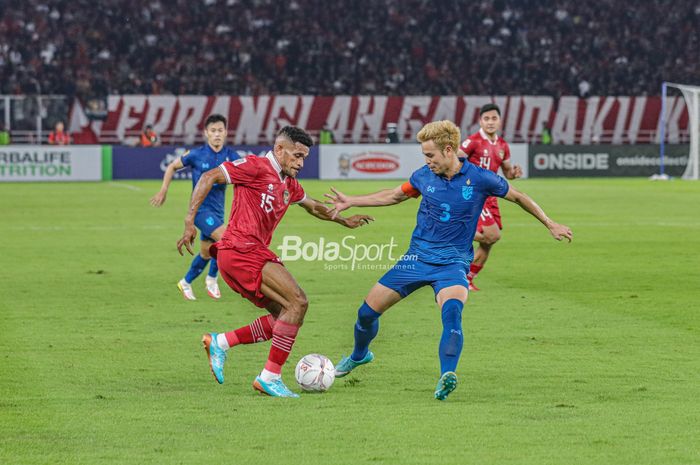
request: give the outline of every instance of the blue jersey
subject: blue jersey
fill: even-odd
[[[510,188],[506,180],[490,171],[483,169],[460,158],[464,165],[451,180],[434,174],[427,165],[414,172],[409,181],[415,190],[421,194],[422,198],[417,215],[417,224],[414,230],[407,255],[414,255],[423,262],[433,264],[469,263],[473,258],[473,249],[472,244],[478,222],[485,200],[490,196],[504,197]]]
[[[192,174],[193,189],[203,173],[217,167],[225,161],[233,161],[239,158],[238,154],[233,150],[225,146],[217,153],[207,144],[200,147],[192,149],[184,154],[181,158],[183,165],[191,168]],[[218,217],[224,218],[225,195],[227,184],[214,184],[214,185],[200,207],[200,211],[210,212]]]

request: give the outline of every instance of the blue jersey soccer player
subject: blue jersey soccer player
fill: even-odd
[[[334,189],[332,194],[325,194],[334,205],[334,214],[354,206],[382,206],[391,205],[422,195],[415,227],[408,251],[373,287],[358,311],[358,318],[354,328],[355,346],[351,355],[342,359],[336,367],[336,377],[342,377],[358,366],[372,361],[374,357],[368,346],[378,332],[380,316],[392,306],[419,288],[431,284],[436,296],[436,302],[441,309],[443,330],[439,346],[441,373],[435,392],[436,399],[443,400],[457,387],[456,369],[463,344],[462,325],[462,310],[468,295],[467,273],[473,256],[472,243],[482,208],[487,197],[496,196],[515,202],[545,225],[556,240],[573,239],[569,227],[553,222],[530,197],[512,188],[504,178],[458,157],[460,138],[459,129],[450,120],[428,123],[417,135],[427,165],[414,172],[409,181],[398,187],[363,196],[348,196]]]
[[[193,260],[187,273],[178,283],[178,287],[186,300],[196,300],[191,284],[193,280],[200,275],[209,263],[209,272],[205,281],[207,292],[213,298],[218,300],[221,296],[217,280],[218,269],[216,260],[211,260],[209,248],[214,242],[220,240],[225,230],[224,216],[225,195],[227,184],[215,184],[200,207],[194,223],[201,233],[201,251]],[[193,187],[194,189],[202,174],[217,167],[225,161],[232,161],[239,158],[235,151],[225,146],[227,131],[227,121],[225,117],[219,114],[212,114],[205,120],[204,136],[207,142],[203,146],[191,150],[171,163],[167,168],[163,178],[163,183],[161,189],[151,200],[151,204],[157,208],[165,202],[168,188],[175,172],[186,167],[191,167]]]

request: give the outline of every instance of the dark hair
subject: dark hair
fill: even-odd
[[[206,128],[211,124],[217,123],[218,122],[222,122],[226,128],[227,124],[227,120],[223,115],[219,114],[210,114],[205,121],[205,123],[204,127]]]
[[[491,103],[482,106],[480,110],[480,117],[485,113],[489,111],[495,110],[499,116],[500,117],[501,116],[501,112],[499,106],[495,104]]]
[[[277,136],[284,136],[288,138],[293,142],[297,142],[310,148],[313,144],[313,141],[310,135],[304,130],[298,127],[290,126],[285,126],[278,132]]]

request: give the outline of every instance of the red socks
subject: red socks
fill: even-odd
[[[469,279],[473,279],[480,272],[483,267],[483,265],[477,265],[472,263],[470,266],[470,270],[468,276]]]
[[[273,328],[275,324],[275,318],[271,315],[266,315],[256,319],[250,324],[225,334],[226,339],[230,347],[240,344],[250,344],[270,340],[273,336]]]
[[[292,349],[297,334],[300,326],[281,321],[276,321],[272,333],[272,342],[267,363],[266,362],[265,369],[276,374],[280,374],[282,367],[286,361]]]

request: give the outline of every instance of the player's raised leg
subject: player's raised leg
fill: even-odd
[[[443,329],[439,346],[439,354],[441,370],[441,375],[438,381],[435,392],[435,398],[439,400],[445,400],[451,392],[457,388],[457,380],[456,371],[463,345],[462,318],[462,311],[468,295],[467,288],[461,285],[457,285],[444,288],[439,291],[436,300],[441,310]]]
[[[280,311],[272,329],[272,342],[268,358],[264,368],[253,384],[254,388],[264,394],[277,397],[298,397],[298,395],[289,390],[282,380],[281,375],[282,368],[287,360],[295,342],[296,337],[301,326],[308,307],[308,301],[305,294],[290,273],[280,263],[267,262],[262,271],[262,280],[260,291],[269,299],[279,304]]]
[[[374,358],[374,354],[369,351],[369,345],[376,336],[379,329],[379,317],[392,306],[401,300],[401,295],[397,292],[389,288],[378,282],[374,286],[370,291],[367,297],[358,310],[358,317],[354,327],[354,337],[355,343],[353,351],[350,356],[342,358],[335,368],[335,373],[336,377],[341,377],[345,376],[358,366],[371,362]]]

